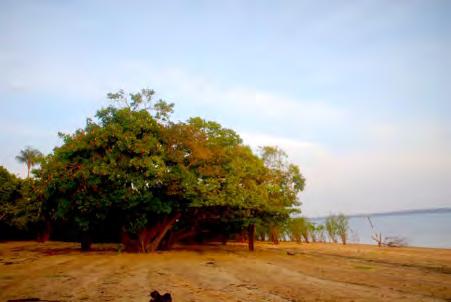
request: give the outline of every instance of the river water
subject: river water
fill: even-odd
[[[451,211],[446,212],[426,213],[418,213],[386,214],[369,215],[372,224],[375,229],[372,229],[367,216],[355,216],[349,218],[350,234],[349,241],[354,243],[377,244],[371,239],[371,235],[375,232],[381,233],[383,237],[392,236],[396,236],[405,238],[409,246],[424,247],[447,248],[451,248]],[[324,219],[312,219],[312,222],[319,223],[323,223]]]

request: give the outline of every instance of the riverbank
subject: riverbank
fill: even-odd
[[[197,246],[154,254],[134,254],[118,253],[113,245],[95,245],[93,252],[81,254],[78,250],[79,244],[54,242],[42,244],[31,242],[0,243],[0,301],[30,297],[62,301],[149,301],[149,291],[171,292],[174,302],[191,301],[383,301],[451,301],[451,249],[410,248],[382,248],[366,245],[307,244],[283,243],[277,246],[266,243],[257,243],[257,252],[249,253],[243,244]]]

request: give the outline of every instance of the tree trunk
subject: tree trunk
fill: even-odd
[[[146,227],[140,231],[139,231],[137,240],[132,240],[127,232],[123,230],[122,237],[122,243],[125,247],[125,250],[129,252],[147,253],[156,251],[159,247],[168,231],[173,227],[177,220],[180,216],[180,213],[176,213],[171,216],[167,216],[161,221],[155,225]],[[171,241],[165,243],[166,247],[170,247],[173,243]]]
[[[254,251],[254,247],[255,231],[255,224],[250,224],[248,227],[248,245],[249,251]]]
[[[170,250],[173,245],[175,242],[175,236],[173,231],[171,230],[169,231],[168,231],[166,235],[162,241],[161,241],[160,245],[160,249],[163,250]]]
[[[347,240],[346,236],[342,236],[341,240],[342,238],[342,244],[345,245],[346,245],[347,241]]]
[[[51,225],[50,221],[46,220],[42,229],[38,231],[37,237],[37,241],[43,243],[49,240],[51,233]]]
[[[168,217],[164,219],[162,223],[158,227],[156,237],[152,239],[150,243],[147,246],[147,251],[150,252],[155,252],[159,246],[159,245],[161,241],[169,230],[171,229],[181,215],[180,213],[175,213],[172,217]]]
[[[163,241],[160,245],[160,248],[164,250],[168,250],[172,248],[173,245],[183,239],[191,237],[195,235],[197,231],[196,229],[190,229],[188,230],[182,230],[177,232],[173,232],[172,230],[168,231],[167,235]]]
[[[238,236],[239,236],[238,241],[241,243],[245,243],[247,239],[246,236],[246,231],[244,230],[240,232]]]
[[[147,246],[150,241],[155,235],[158,231],[158,224],[157,227],[149,228],[150,227],[145,228],[139,232],[138,237],[138,244],[137,249],[138,253],[147,253],[148,251]]]
[[[148,230],[146,229],[144,229],[140,231],[138,235],[138,248],[137,252],[140,253],[145,253],[147,252],[146,247],[147,243],[146,239]]]
[[[279,238],[278,229],[276,227],[272,227],[270,230],[271,240],[273,243],[274,244],[278,245],[279,243]]]
[[[227,240],[228,242],[229,236],[227,234],[223,234],[221,238],[221,244],[223,245],[227,245]]]
[[[89,232],[82,232],[81,237],[81,251],[84,252],[90,251],[92,243],[92,240],[90,235]]]
[[[123,246],[125,251],[128,252],[136,252],[137,250],[137,244],[136,240],[132,240],[129,235],[129,233],[125,230],[123,229],[121,232],[121,243]]]

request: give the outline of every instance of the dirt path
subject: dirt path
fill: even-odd
[[[29,242],[0,243],[0,301],[30,297],[63,301],[149,301],[149,292],[155,289],[172,294],[175,302],[192,301],[393,301],[451,301],[451,250],[411,248],[380,248],[362,245],[305,244],[301,245],[286,243],[276,246],[269,244],[258,244],[256,253],[248,253],[244,245],[212,246],[193,247],[155,254],[121,254],[115,251],[114,245],[98,245],[95,252],[80,254],[77,244],[53,242],[44,244]],[[289,250],[295,255],[287,255]]]

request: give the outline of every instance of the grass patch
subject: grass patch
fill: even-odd
[[[373,270],[374,268],[375,267],[364,265],[355,265],[354,267],[355,269],[364,270]]]

